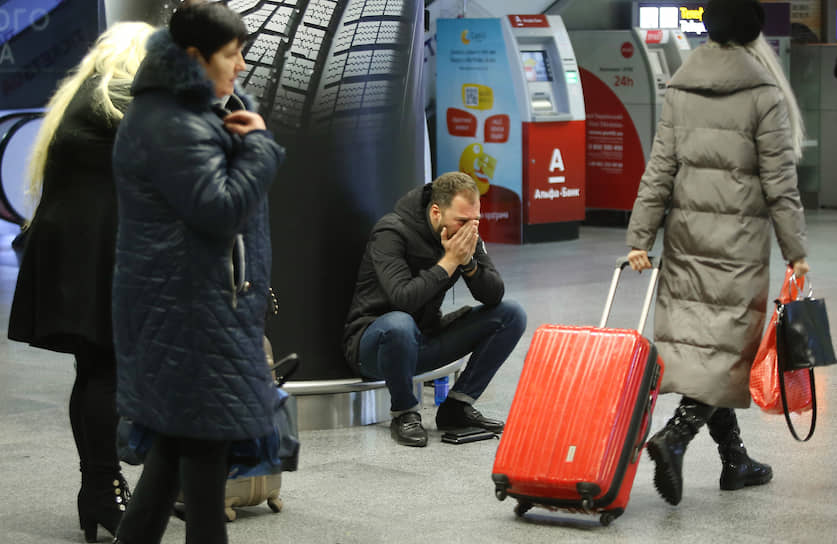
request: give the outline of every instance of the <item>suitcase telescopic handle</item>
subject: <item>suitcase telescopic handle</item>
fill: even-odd
[[[648,256],[652,264],[651,275],[643,304],[637,329],[642,334],[646,323],[658,277],[661,263],[661,259],[656,257]],[[610,315],[616,291],[623,269],[630,266],[629,262],[626,257],[621,257],[617,260],[604,310],[600,322],[599,327],[604,328]]]

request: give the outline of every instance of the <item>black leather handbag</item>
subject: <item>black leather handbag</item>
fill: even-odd
[[[814,367],[825,366],[837,363],[830,333],[825,301],[813,298],[810,282],[808,295],[784,304],[777,302],[778,315],[777,326],[777,352],[779,380],[785,418],[791,432],[796,440],[805,441],[810,439],[815,430],[817,410],[817,403],[814,382]],[[809,371],[812,400],[812,418],[810,428],[806,438],[800,439],[792,423],[787,407],[784,377],[784,372],[801,369]]]

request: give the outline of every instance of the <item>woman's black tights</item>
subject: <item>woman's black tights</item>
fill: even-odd
[[[230,442],[203,440],[157,435],[145,459],[143,471],[133,493],[131,501],[117,531],[118,541],[127,544],[156,544],[160,542],[164,533],[181,484],[186,511],[186,544],[227,544],[224,509],[225,488],[228,471],[227,459]]]
[[[105,349],[86,342],[81,342],[76,350],[76,376],[69,402],[69,415],[74,438],[79,455],[80,469],[83,475],[98,474],[108,475],[102,479],[108,482],[108,490],[111,489],[110,480],[119,473],[119,462],[116,450],[116,430],[118,419],[115,402],[116,388],[116,363],[113,348]]]

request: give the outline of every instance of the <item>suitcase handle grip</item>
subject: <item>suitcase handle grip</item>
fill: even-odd
[[[646,323],[658,277],[662,259],[651,256],[648,257],[652,264],[651,276],[639,320],[637,330],[642,333]],[[613,275],[604,310],[599,324],[599,328],[604,328],[606,324],[611,311],[618,283],[622,272],[629,264],[627,257],[620,257],[616,262],[616,266]]]

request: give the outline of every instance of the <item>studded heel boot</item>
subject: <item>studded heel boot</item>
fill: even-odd
[[[649,439],[646,446],[650,457],[655,463],[654,484],[659,493],[669,504],[676,505],[681,501],[683,485],[682,470],[683,459],[687,446],[712,413],[714,407],[684,396],[674,415],[659,432]]]
[[[84,532],[86,542],[97,542],[97,532],[99,524],[114,536],[124,512],[130,499],[130,493],[127,483],[121,473],[115,474],[83,474],[82,481],[82,488],[78,496],[78,508],[81,527]]]
[[[757,462],[749,457],[740,437],[740,431],[734,410],[727,408],[717,409],[707,422],[710,434],[717,444],[722,464],[722,470],[720,478],[720,489],[725,490],[733,490],[740,489],[746,486],[762,485],[768,483],[772,478],[772,469],[769,465]]]

